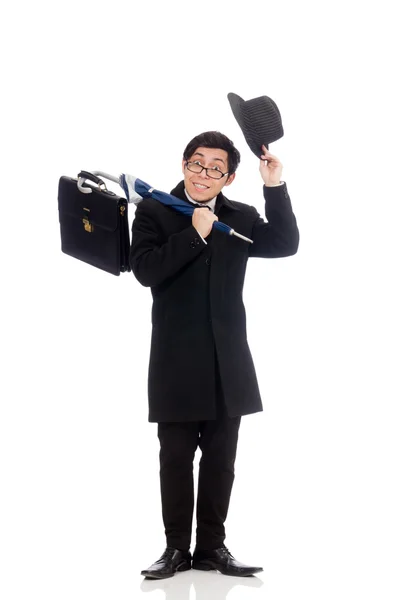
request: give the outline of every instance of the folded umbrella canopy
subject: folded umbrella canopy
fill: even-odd
[[[136,177],[126,174],[122,174],[119,179],[119,183],[125,192],[129,202],[138,202],[144,198],[151,197],[171,207],[175,210],[191,217],[195,209],[191,204],[180,199],[172,195],[155,189]],[[237,232],[229,226],[219,221],[214,221],[213,227],[229,235],[234,235],[252,244],[253,241]]]
[[[113,176],[101,171],[91,171],[92,174],[107,178],[119,184],[125,192],[127,199],[129,203],[137,204],[145,198],[153,198],[181,213],[191,217],[195,209],[191,204],[172,195],[155,189],[148,184],[134,176],[127,174],[122,174],[118,177]],[[247,242],[253,243],[252,240],[238,233],[228,225],[218,221],[214,221],[213,227],[229,235],[234,235]],[[78,183],[79,190],[85,193],[90,193],[91,189],[83,186],[85,178],[79,178]]]

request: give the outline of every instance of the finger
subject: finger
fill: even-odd
[[[268,156],[275,156],[273,155],[272,155],[266,147],[265,145],[262,145],[262,149],[264,154]]]
[[[274,164],[279,163],[279,159],[273,155],[269,154],[265,155],[267,156],[263,155],[262,154],[262,159],[267,160],[269,162],[276,163]]]
[[[264,154],[268,156],[274,156],[273,154],[269,152],[269,150],[265,147],[267,146],[262,145],[262,149]]]
[[[264,156],[275,159],[276,158],[275,155],[272,154],[268,152],[267,152],[262,156]]]

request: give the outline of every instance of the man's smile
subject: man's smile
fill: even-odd
[[[208,189],[209,189],[209,187],[204,185],[205,184],[201,184],[194,182],[193,183],[193,184],[198,191],[202,191]]]

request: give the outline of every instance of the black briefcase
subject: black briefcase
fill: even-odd
[[[82,170],[78,175],[81,187],[91,189],[91,193],[83,193],[78,186],[78,179],[62,176],[59,181],[58,198],[58,204],[62,252],[114,275],[119,276],[121,272],[128,272],[132,270],[129,264],[130,240],[128,214],[128,202],[126,198],[119,196],[107,189],[104,181],[92,173]],[[85,183],[86,178],[92,181],[100,187]]]

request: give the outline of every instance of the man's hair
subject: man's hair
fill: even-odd
[[[198,148],[199,147],[215,148],[225,150],[228,155],[228,176],[232,175],[236,170],[240,162],[240,153],[235,147],[232,141],[225,135],[217,131],[208,131],[195,136],[188,144],[185,149],[183,155],[184,160],[188,161]]]

